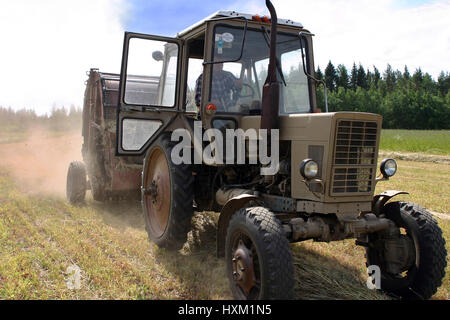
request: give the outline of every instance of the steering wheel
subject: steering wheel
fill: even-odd
[[[244,86],[250,89],[250,94],[245,95],[241,95],[242,87],[240,88],[236,88],[235,86],[232,90],[233,96],[232,102],[234,106],[240,98],[246,98],[251,97],[253,98],[255,96],[255,92],[254,88],[250,85],[246,83],[242,83],[243,88]]]

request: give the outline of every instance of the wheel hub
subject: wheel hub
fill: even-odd
[[[145,195],[148,195],[152,200],[153,205],[156,202],[158,193],[158,188],[157,184],[155,180],[153,180],[150,186],[145,191]]]
[[[250,294],[251,290],[255,285],[255,276],[254,267],[251,250],[247,248],[242,240],[239,240],[238,245],[233,255],[232,262],[232,267],[234,280],[236,284],[240,287],[247,296]]]
[[[384,257],[386,265],[386,271],[392,274],[399,274],[408,270],[413,266],[416,258],[415,249],[414,243],[412,239],[405,235],[398,235],[398,237],[384,240]]]

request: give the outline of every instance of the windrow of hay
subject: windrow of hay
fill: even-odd
[[[429,162],[445,164],[450,164],[450,156],[436,155],[421,153],[414,152],[414,153],[386,151],[381,150],[379,153],[379,158],[392,158],[400,160],[414,161],[419,162]]]

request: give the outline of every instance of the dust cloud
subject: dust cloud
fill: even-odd
[[[30,135],[26,140],[14,143],[0,144],[0,166],[4,168],[9,172],[16,182],[21,191],[31,194],[38,194],[64,197],[66,188],[66,177],[68,167],[71,161],[82,160],[81,150],[82,144],[82,137],[80,131],[55,133],[41,128],[35,128],[30,131]]]

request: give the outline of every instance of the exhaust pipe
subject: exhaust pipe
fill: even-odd
[[[277,26],[277,15],[275,9],[270,0],[266,0],[266,4],[271,16],[271,27],[270,50],[268,73],[266,80],[263,87],[261,121],[261,129],[267,129],[269,136],[271,133],[271,129],[279,129],[279,116],[278,118],[279,108],[280,85],[277,80],[276,57],[276,48]]]

